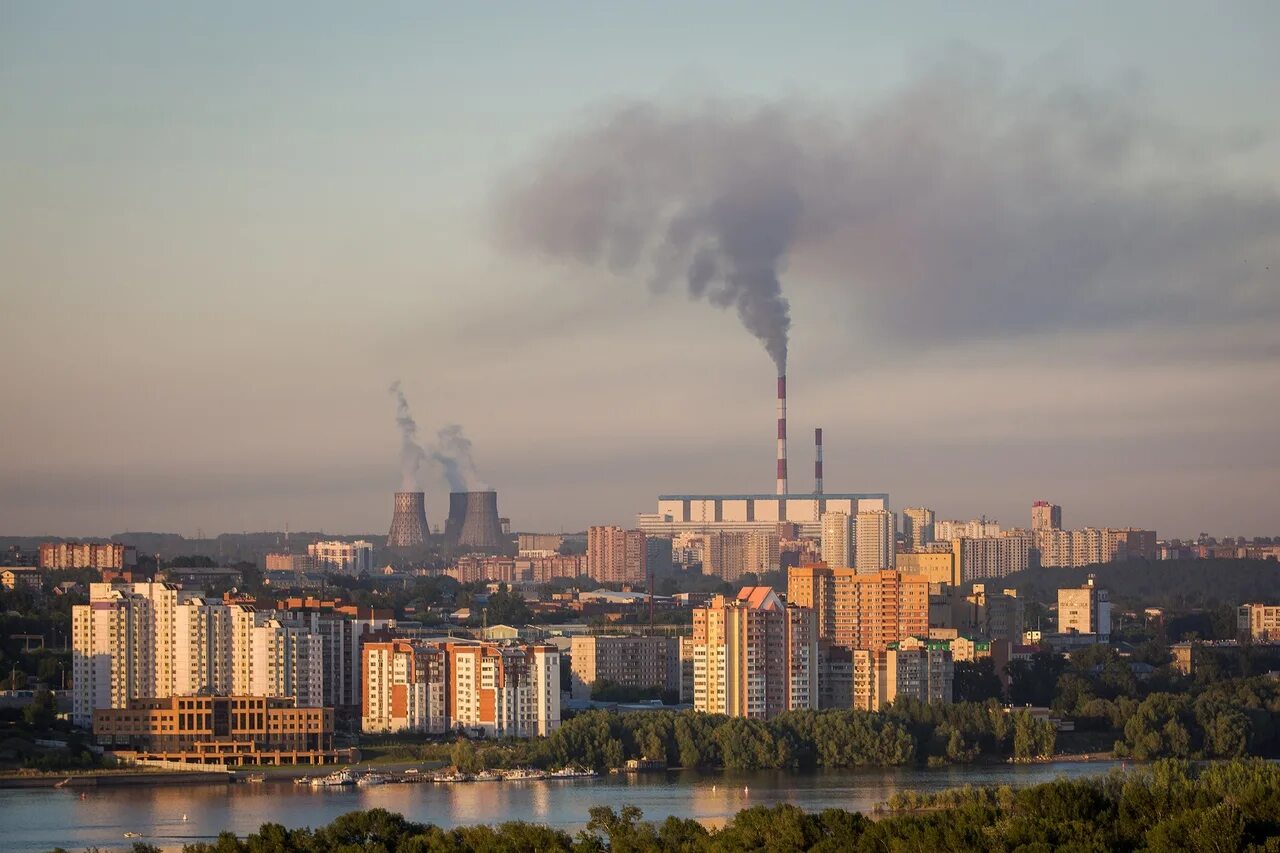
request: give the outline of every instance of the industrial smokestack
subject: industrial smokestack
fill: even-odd
[[[786,437],[786,375],[779,375],[777,386],[777,423],[778,427],[777,448],[777,494],[784,497],[788,492]]]
[[[402,549],[423,547],[427,540],[428,528],[425,513],[425,494],[419,491],[403,491],[395,493],[393,520],[388,537],[388,547]]]
[[[496,491],[489,490],[450,493],[450,516],[446,524],[446,536],[450,547],[460,550],[501,552],[505,550],[506,542],[503,536],[497,508]]]
[[[815,494],[819,495],[823,495],[823,440],[821,428],[815,428]]]

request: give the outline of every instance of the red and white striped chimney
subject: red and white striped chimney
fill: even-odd
[[[786,376],[778,376],[777,423],[778,427],[777,446],[777,494],[784,497],[788,492],[788,487],[786,439]]]
[[[815,428],[815,494],[819,495],[823,494],[823,441],[821,428]]]

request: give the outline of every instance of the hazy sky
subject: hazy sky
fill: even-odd
[[[827,491],[889,491],[894,506],[929,504],[943,517],[990,516],[1025,525],[1034,498],[1062,503],[1067,525],[1154,525],[1163,535],[1280,533],[1280,4],[1264,3],[859,3],[834,11],[829,3],[235,4],[3,3],[0,22],[0,533],[86,535],[128,530],[384,532],[400,477],[400,433],[388,384],[399,379],[423,438],[459,423],[473,442],[476,464],[518,530],[560,530],[629,520],[663,492],[772,491],[774,365],[734,314],[683,294],[694,250],[745,235],[758,248],[758,211],[786,210],[776,270],[789,306],[792,489],[811,488],[813,426],[825,427]],[[445,480],[431,464],[422,468],[430,522],[443,520]]]

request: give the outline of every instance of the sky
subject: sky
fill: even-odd
[[[1067,526],[1152,526],[1163,535],[1280,535],[1280,111],[1280,7],[1273,3],[809,3],[267,4],[49,3],[0,5],[0,534],[91,536],[130,530],[384,532],[403,471],[394,383],[398,380],[427,453],[419,475],[432,525],[442,522],[448,485],[430,450],[437,432],[458,424],[472,444],[475,468],[517,530],[579,530],[592,523],[628,523],[660,494],[773,491],[774,377],[779,341],[787,348],[792,491],[811,489],[812,427],[824,427],[826,491],[888,491],[893,506],[930,505],[942,519],[986,516],[1025,526],[1033,499],[1062,503]]]

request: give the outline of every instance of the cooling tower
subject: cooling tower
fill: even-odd
[[[496,490],[450,493],[450,514],[446,523],[446,540],[454,550],[503,551],[507,543],[502,533],[497,506]]]
[[[422,548],[427,542],[428,528],[425,512],[425,496],[423,492],[395,492],[393,519],[388,537],[388,548]]]

